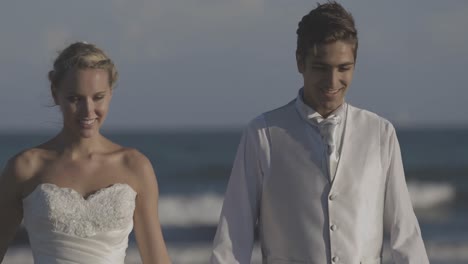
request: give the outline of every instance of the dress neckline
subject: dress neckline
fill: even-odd
[[[133,192],[136,194],[138,193],[128,184],[126,183],[115,183],[92,192],[88,195],[84,196],[79,192],[72,188],[68,187],[62,187],[57,185],[53,183],[41,183],[36,186],[32,192],[27,195],[22,199],[23,201],[27,200],[36,192],[40,189],[43,189],[49,187],[53,189],[64,191],[69,193],[73,193],[74,195],[79,196],[82,200],[87,201],[91,200],[94,197],[100,195],[100,194],[111,190],[119,187],[126,188]]]

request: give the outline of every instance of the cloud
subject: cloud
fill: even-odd
[[[68,28],[64,25],[55,25],[49,28],[45,28],[45,32],[43,34],[43,38],[45,49],[47,52],[47,54],[54,54],[64,48],[64,44],[67,43],[71,42],[73,37],[72,34]],[[85,41],[87,40],[83,40],[81,41]]]
[[[48,94],[46,75],[57,52],[73,41],[82,40],[94,43],[105,50],[117,63],[121,76],[114,102],[114,114],[110,116],[109,124],[127,126],[158,123],[162,125],[242,123],[256,114],[277,106],[293,97],[302,80],[295,70],[294,54],[297,23],[316,3],[305,0],[291,2],[280,0],[158,0],[69,1],[45,0],[38,2],[25,2],[5,3],[0,11],[0,86],[9,88],[3,90],[0,98],[20,98],[25,112],[15,111],[16,120],[22,120],[27,113],[31,115],[28,125],[34,127],[49,115],[42,110],[38,110],[32,105],[47,105],[49,97],[39,100],[38,91]],[[467,34],[463,34],[467,15],[466,5],[452,6],[441,2],[427,1],[424,6],[403,0],[381,2],[368,0],[346,0],[345,6],[350,9],[355,17],[360,35],[359,64],[352,93],[353,101],[378,112],[388,113],[400,120],[414,120],[433,115],[426,102],[440,102],[440,107],[434,109],[448,116],[455,111],[448,106],[462,102],[466,93],[457,82],[461,83],[463,67],[446,67],[455,60],[455,54],[466,54]],[[394,112],[394,101],[399,101],[399,108],[411,111],[410,117]],[[0,111],[6,111],[17,106],[18,100],[0,104]],[[460,113],[452,118],[464,121],[467,117]],[[198,119],[187,118],[187,108]],[[151,122],[142,117],[146,116],[151,108]],[[445,99],[451,94],[457,94],[453,99]],[[20,13],[24,20],[15,19]],[[428,122],[440,122],[439,118]]]
[[[178,0],[164,1],[136,0],[138,1],[116,1],[111,7],[119,37],[118,48],[123,54],[127,60],[134,61],[141,60],[145,61],[182,55],[188,53],[192,54],[198,51],[206,51],[208,47],[221,38],[224,43],[236,40],[242,30],[250,27],[252,21],[262,14],[264,5],[262,0],[239,0],[235,1],[227,0],[215,1],[211,0],[185,1]]]
[[[434,48],[434,52],[437,57],[438,54],[447,55],[463,56],[468,59],[468,5],[466,5],[461,7],[448,10],[437,13],[432,16],[426,28],[427,40]]]

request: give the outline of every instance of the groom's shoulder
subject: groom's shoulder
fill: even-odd
[[[296,113],[295,108],[295,100],[292,100],[286,104],[268,111],[262,113],[254,118],[249,122],[248,127],[265,128],[263,127],[271,126],[271,120],[281,118],[290,118],[290,115]]]
[[[364,124],[369,127],[378,128],[383,132],[389,132],[395,129],[394,128],[393,124],[387,119],[374,112],[348,104],[349,117],[354,125]]]

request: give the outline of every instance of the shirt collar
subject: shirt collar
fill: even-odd
[[[301,117],[306,121],[309,121],[318,117],[322,117],[323,118],[320,114],[311,107],[306,104],[303,99],[303,89],[302,87],[299,91],[295,102],[296,108]],[[344,102],[341,106],[331,113],[335,115],[340,116],[341,120],[345,120],[345,114],[347,106],[347,102]]]

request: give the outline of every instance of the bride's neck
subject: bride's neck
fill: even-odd
[[[105,143],[105,139],[102,135],[98,134],[90,138],[84,138],[71,135],[67,134],[62,131],[56,138],[59,151],[69,156],[73,159],[78,158],[89,157],[94,154],[103,150]]]

